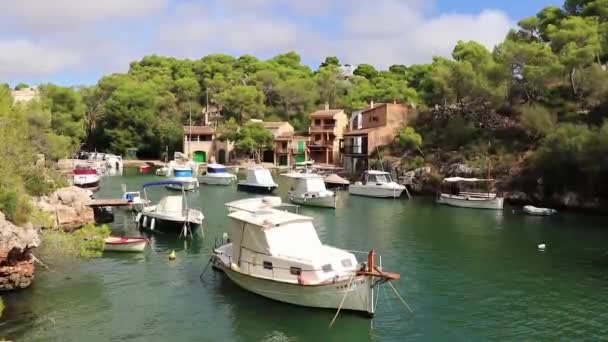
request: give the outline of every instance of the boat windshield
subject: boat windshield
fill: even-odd
[[[208,167],[207,171],[209,172],[207,173],[225,173],[227,172],[225,168],[221,167]]]
[[[390,183],[392,180],[389,174],[369,174],[368,177],[368,182],[373,183]]]

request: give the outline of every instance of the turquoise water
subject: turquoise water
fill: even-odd
[[[28,290],[3,295],[7,308],[0,327],[0,336],[18,341],[375,341],[432,340],[470,341],[481,340],[598,340],[608,336],[608,234],[606,218],[564,214],[548,218],[524,216],[519,208],[507,208],[502,212],[442,207],[425,198],[391,200],[356,197],[341,192],[337,209],[301,208],[301,213],[314,217],[317,230],[322,241],[342,248],[363,251],[376,248],[382,256],[384,269],[401,273],[402,279],[394,283],[415,313],[410,314],[385,285],[382,290],[376,316],[373,320],[342,312],[333,328],[328,327],[335,312],[297,307],[268,300],[238,288],[220,274],[208,270],[202,283],[199,276],[209,257],[215,239],[225,231],[226,213],[223,203],[248,195],[236,191],[236,187],[203,186],[188,196],[192,206],[202,208],[206,216],[205,235],[188,242],[171,236],[152,236],[152,248],[139,255],[108,254],[90,261],[70,261],[46,257],[54,272],[38,267],[35,285]],[[98,197],[118,197],[123,182],[133,191],[155,176],[138,176],[129,169],[129,176],[104,178]],[[130,215],[117,209],[113,230],[138,235]],[[177,261],[169,261],[167,257],[171,250],[177,250]],[[545,252],[537,251],[538,243],[548,244]],[[166,191],[162,189],[153,194],[157,198]]]

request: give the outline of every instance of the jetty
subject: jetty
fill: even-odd
[[[87,206],[92,207],[119,207],[128,206],[131,204],[127,199],[117,198],[111,198],[107,199],[92,199],[87,205]]]

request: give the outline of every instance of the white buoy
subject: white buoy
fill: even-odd
[[[223,244],[227,244],[228,239],[228,235],[225,231],[222,236],[222,240]]]
[[[545,250],[546,246],[546,244],[539,244],[538,247],[539,250]]]

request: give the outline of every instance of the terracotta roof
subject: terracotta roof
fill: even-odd
[[[349,131],[344,133],[344,136],[352,136],[365,135],[377,129],[378,128],[368,128],[366,129],[361,129]]]
[[[184,134],[186,135],[192,133],[190,134],[205,135],[209,135],[214,134],[214,128],[211,126],[183,126]]]
[[[333,117],[334,115],[344,111],[341,109],[333,109],[329,110],[318,110],[310,114],[310,117]]]

